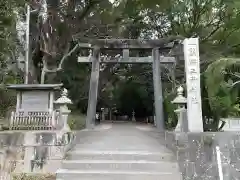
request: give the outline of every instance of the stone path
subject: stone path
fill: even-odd
[[[76,145],[72,151],[68,154],[67,159],[63,161],[62,168],[57,173],[57,179],[70,179],[93,180],[147,180],[162,180],[160,179],[169,180],[180,180],[181,178],[179,171],[178,165],[172,153],[165,146],[163,137],[155,131],[155,129],[150,126],[133,124],[131,123],[117,123],[113,124],[104,124],[99,126],[93,130],[89,130],[81,131],[76,133]]]

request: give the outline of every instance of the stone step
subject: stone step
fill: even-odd
[[[102,171],[106,170],[113,171],[111,170],[128,171],[140,171],[155,172],[153,171],[162,172],[169,172],[169,173],[173,172],[177,172],[179,171],[177,163],[171,162],[152,161],[138,160],[139,161],[133,160],[131,161],[129,160],[82,160],[66,160],[62,162],[62,167],[63,169],[74,170],[97,170]]]
[[[86,170],[82,171],[76,170],[66,170],[62,169],[57,172],[57,180],[70,180],[68,179],[75,180],[124,180],[182,180],[182,177],[180,173],[176,173],[150,172],[137,172],[131,171],[127,172],[123,171],[94,171]]]
[[[174,159],[176,159],[172,154],[168,153],[149,152],[139,151],[82,151],[78,150],[80,151],[72,151],[68,153],[67,154],[66,159],[71,160],[139,160],[158,161],[177,161]]]

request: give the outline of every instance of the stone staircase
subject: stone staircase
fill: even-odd
[[[176,159],[173,154],[162,146],[153,144],[154,139],[152,137],[142,134],[139,130],[130,131],[131,129],[125,129],[125,136],[118,134],[123,131],[116,129],[115,131],[97,132],[92,132],[90,138],[85,138],[89,132],[82,133],[79,141],[73,150],[68,153],[65,160],[62,163],[62,168],[57,171],[57,180],[130,180],[182,180],[178,165]],[[150,146],[156,145],[156,148]]]
[[[154,152],[147,152],[125,151],[74,151],[69,153],[67,159],[63,161],[62,165],[62,169],[59,170],[57,174],[57,179],[61,179],[66,180],[68,179],[75,180],[79,179],[84,180],[149,180],[180,180],[181,176],[179,172],[178,165],[171,154],[162,154]]]

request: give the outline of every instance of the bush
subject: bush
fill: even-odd
[[[72,131],[73,130],[80,130],[85,128],[85,122],[86,116],[82,114],[73,113],[69,115],[68,120],[68,124]]]
[[[177,109],[176,104],[175,106],[172,102],[177,95],[175,94],[177,93],[172,93],[170,94],[165,94],[164,97],[164,104],[163,102],[165,124],[166,128],[170,130],[176,127],[178,119],[177,116],[177,114],[173,111]]]
[[[208,102],[211,115],[209,118],[213,119],[211,126],[207,127],[207,131],[209,129],[216,131],[220,129],[218,129],[219,123],[221,118],[232,116],[239,116],[239,107],[238,109],[239,101],[239,88],[232,88],[232,83],[238,80],[236,78],[233,74],[237,73],[236,74],[238,77],[240,60],[237,58],[223,58],[218,60],[217,60],[210,64],[204,73],[205,86],[207,94]],[[204,112],[206,112],[203,107]]]

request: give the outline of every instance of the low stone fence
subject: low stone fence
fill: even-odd
[[[55,111],[50,112],[44,111],[27,111],[29,112],[23,111],[19,111],[17,112],[13,112],[11,113],[11,117],[9,125],[9,129],[12,130],[52,130],[56,129],[57,126],[59,126],[59,112]]]
[[[179,164],[184,180],[219,180],[217,159],[216,150],[217,145],[220,149],[221,165],[223,169],[224,180],[235,180],[240,179],[240,132],[233,132],[197,133],[185,133],[165,132],[165,138],[167,147],[174,151],[176,154]]]

